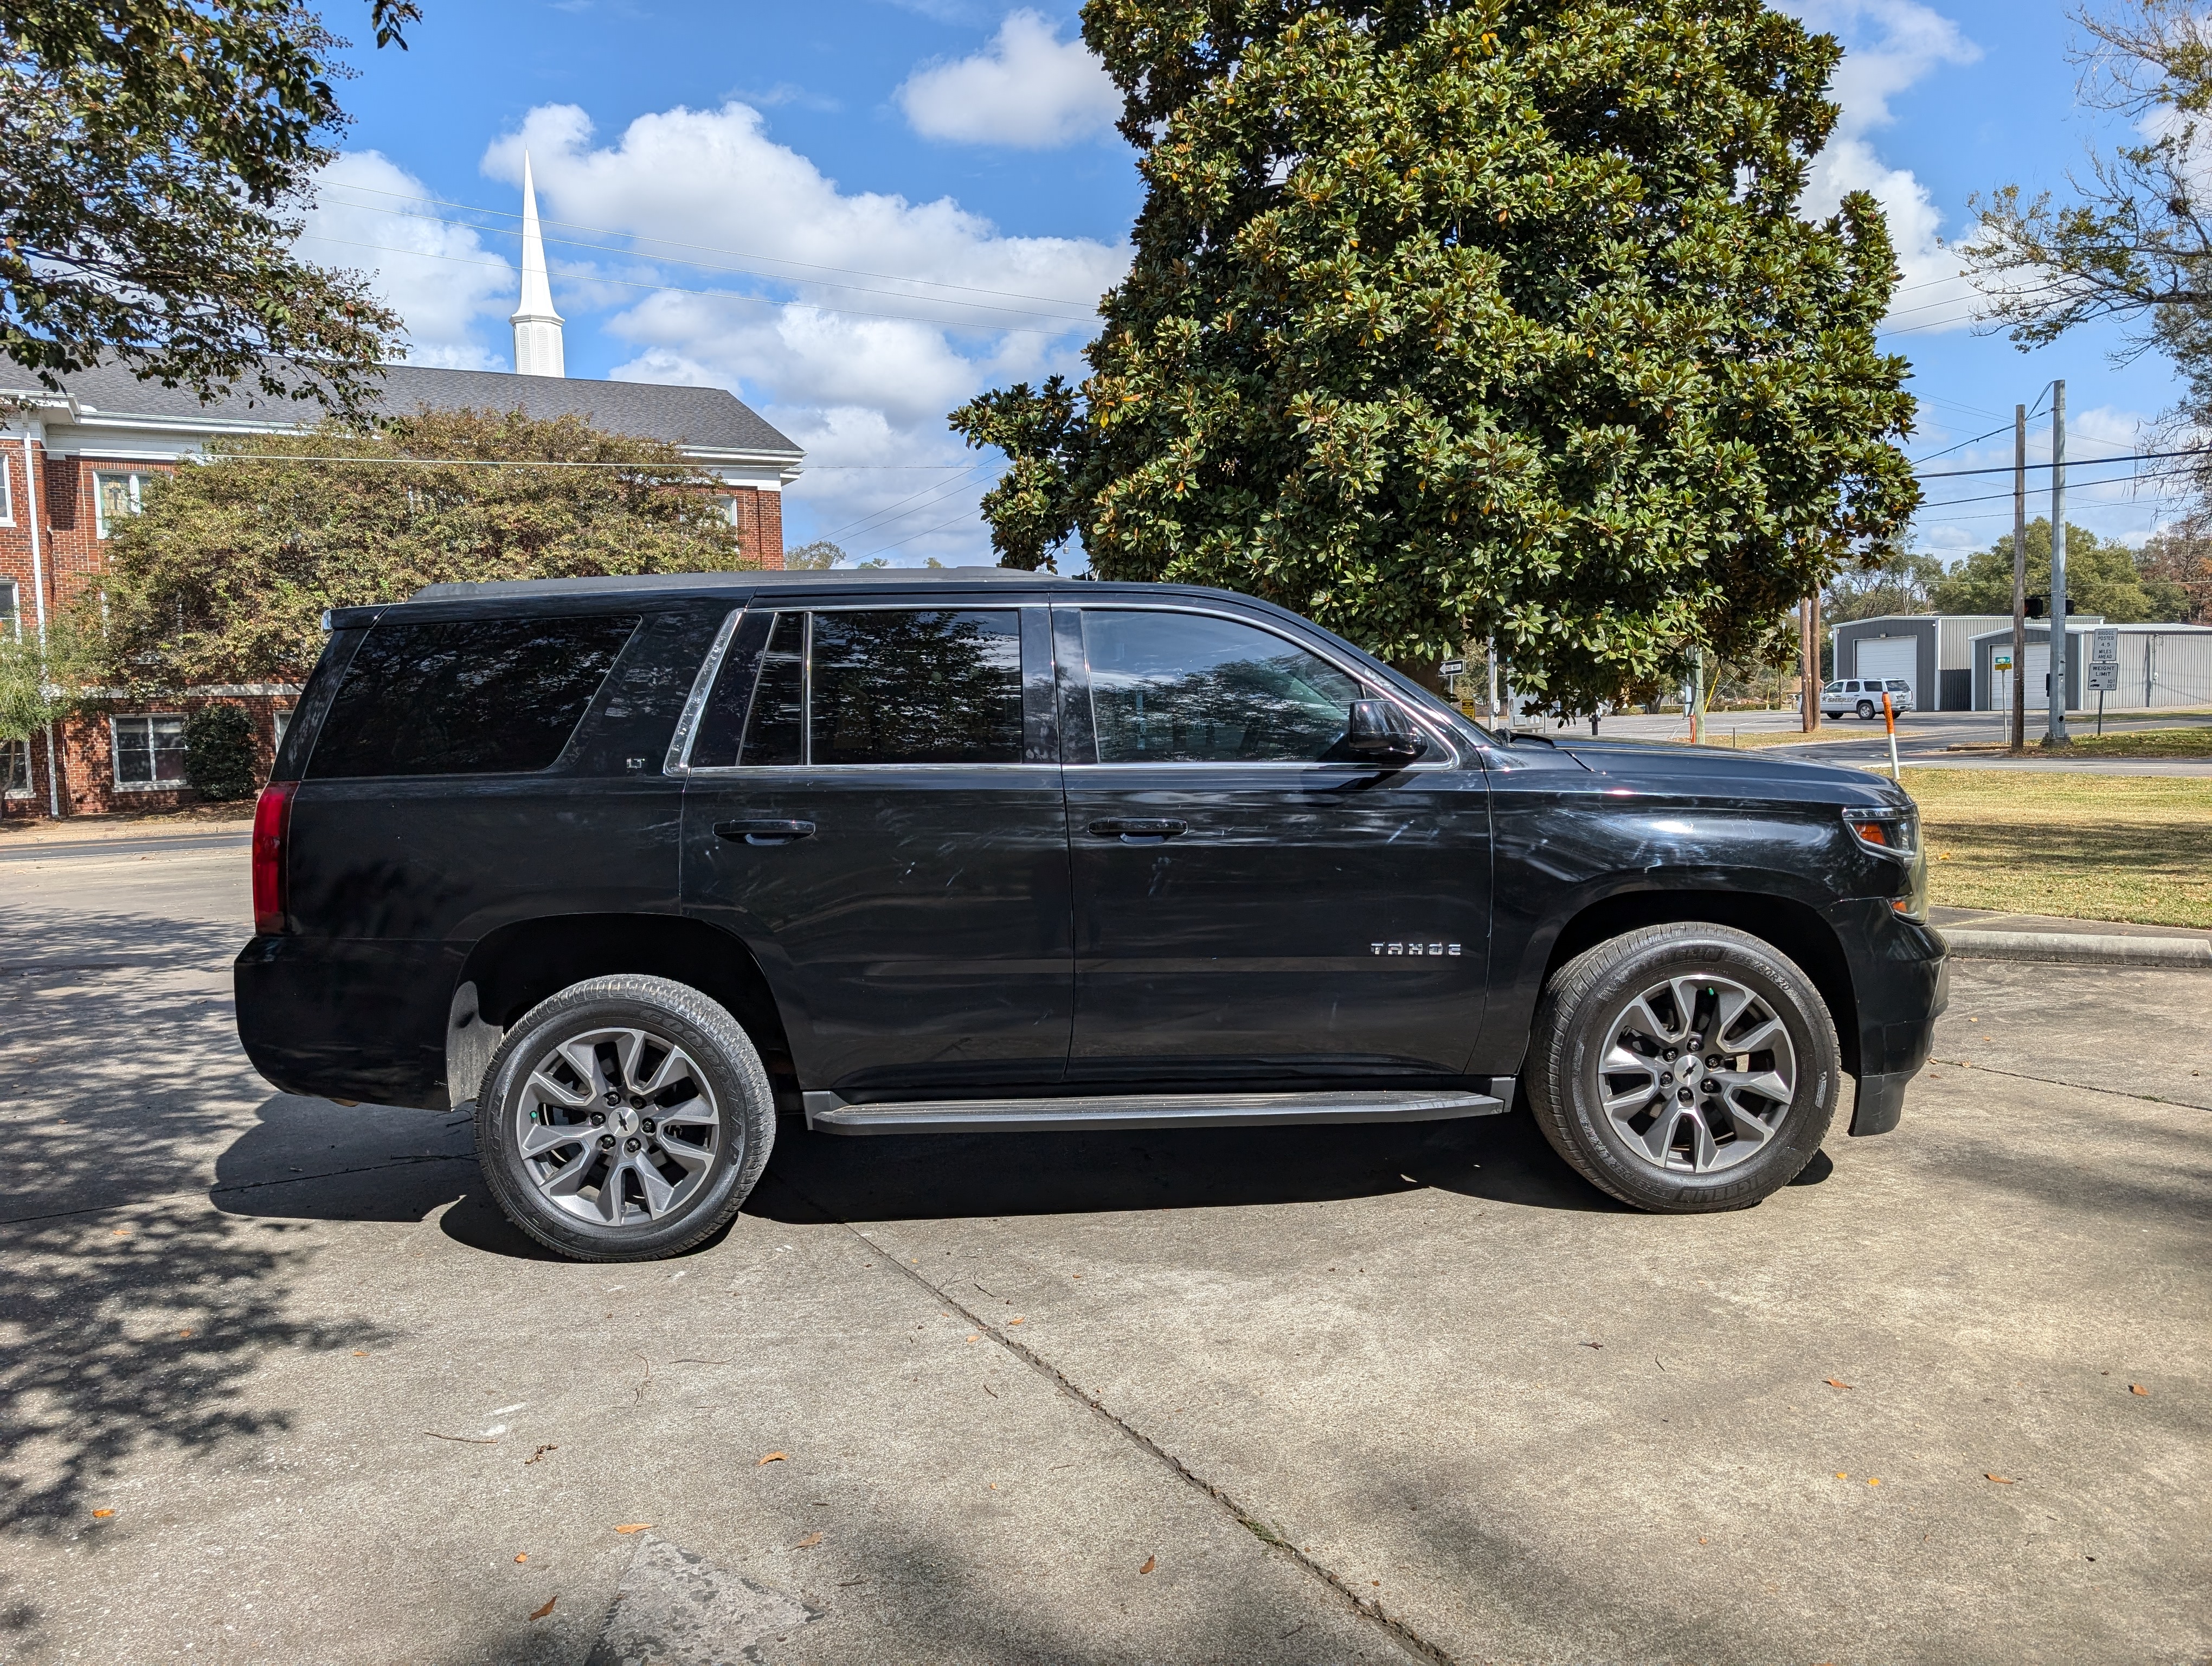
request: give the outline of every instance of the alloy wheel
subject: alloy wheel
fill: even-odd
[[[1704,1174],[1726,1169],[1748,1159],[1773,1139],[1795,1096],[1798,1074],[1796,1052],[1782,1018],[1766,998],[1730,978],[1710,975],[1672,977],[1636,995],[1613,1020],[1597,1069],[1600,1101],[1605,1115],[1632,1154],[1657,1169]]]
[[[523,1167],[546,1201],[579,1219],[602,1227],[656,1222],[686,1207],[707,1181],[721,1145],[720,1112],[707,1077],[684,1049],[665,1037],[636,1027],[608,1027],[579,1032],[552,1045],[533,1066],[515,1103],[515,1140]]]

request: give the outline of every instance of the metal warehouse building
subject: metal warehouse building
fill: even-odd
[[[2116,711],[2212,706],[2212,627],[2166,623],[2117,625],[2119,650],[2118,689],[2105,696],[2105,710]],[[1972,643],[1972,708],[1978,710],[2009,710],[2011,699],[2009,672],[1997,667],[2011,653],[2010,620],[2000,629],[1976,634]],[[2088,617],[2067,620],[2067,708],[2077,711],[2096,707],[2096,696],[2083,692],[2083,674],[2100,619]],[[2027,705],[2031,712],[2041,709],[2047,698],[2051,635],[2047,622],[2035,621],[2027,628],[2026,660]]]
[[[2011,625],[2008,615],[1920,615],[1886,616],[1841,623],[1834,627],[1834,678],[1901,678],[1911,685],[1916,708],[1921,711],[1976,709],[1972,643],[1981,633]]]

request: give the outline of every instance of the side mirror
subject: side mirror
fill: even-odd
[[[1346,745],[1355,755],[1384,763],[1397,764],[1410,763],[1424,756],[1429,749],[1426,739],[1413,727],[1399,708],[1385,699],[1363,699],[1352,702]]]

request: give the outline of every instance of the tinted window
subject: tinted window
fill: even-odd
[[[1341,749],[1352,702],[1363,696],[1362,684],[1322,659],[1273,633],[1224,619],[1184,614],[1085,610],[1083,617],[1099,762],[1321,761],[1348,757]]]
[[[813,617],[810,718],[812,763],[1020,763],[1022,757],[1021,662],[1018,615],[1014,611],[885,611],[819,612]]]
[[[632,616],[529,620],[507,619],[415,624],[379,623],[357,650],[315,745],[309,773],[317,777],[530,771],[552,765],[639,622]]]
[[[794,612],[777,614],[763,654],[744,737],[739,762],[750,765],[797,764],[803,761],[804,684],[806,615]]]

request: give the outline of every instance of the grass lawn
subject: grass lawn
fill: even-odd
[[[2106,733],[2100,737],[2092,729],[2074,734],[2069,754],[2099,757],[2196,758],[2212,757],[2212,727],[2193,727]]]
[[[2212,927],[2212,778],[2125,776],[2016,770],[1911,768],[1904,783],[1921,807],[1930,860],[1932,899],[1936,904],[2157,924]]]

